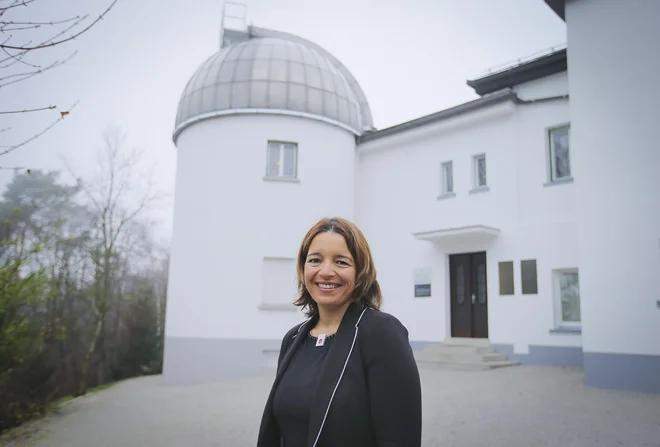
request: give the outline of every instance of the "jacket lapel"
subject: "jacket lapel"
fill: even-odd
[[[360,314],[356,304],[352,303],[347,309],[341,322],[334,341],[329,347],[329,351],[323,365],[315,390],[310,411],[308,442],[309,447],[314,446],[321,429],[334,393],[352,347],[356,329],[355,327]]]
[[[299,329],[295,335],[294,333],[293,339],[290,343],[282,359],[281,363],[277,372],[273,387],[273,391],[277,387],[293,356],[297,350],[300,344],[304,341],[305,337],[301,336],[301,334],[306,333],[315,323],[318,317],[313,317],[300,325]]]
[[[305,332],[310,328],[309,324],[315,324],[315,319],[313,318],[302,323],[294,337],[287,347],[276,375],[275,379],[268,397],[264,411],[264,415],[260,429],[258,444],[259,446],[266,445],[270,446],[272,444],[263,444],[277,438],[278,434],[275,421],[272,415],[272,403],[275,392],[282,377],[294,354],[305,337],[299,335]]]

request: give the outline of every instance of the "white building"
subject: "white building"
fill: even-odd
[[[164,377],[169,383],[187,383],[262,372],[272,367],[283,333],[303,318],[291,303],[295,295],[295,257],[305,231],[322,216],[341,216],[357,222],[371,244],[387,310],[407,325],[414,349],[456,337],[487,339],[497,350],[522,363],[582,366],[588,385],[660,393],[660,282],[654,279],[660,272],[660,151],[654,141],[660,93],[644,80],[660,71],[660,3],[643,0],[545,0],[567,22],[568,48],[546,53],[469,83],[481,98],[388,129],[374,130],[366,97],[346,67],[318,45],[293,35],[254,27],[247,32],[225,31],[222,48],[199,68],[186,87],[180,102],[173,139],[179,150],[167,314]]]

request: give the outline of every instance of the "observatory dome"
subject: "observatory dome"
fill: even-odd
[[[313,43],[286,33],[264,30],[259,35],[251,30],[237,43],[226,40],[222,48],[203,63],[192,76],[185,88],[179,102],[175,125],[174,140],[185,127],[201,120],[226,115],[251,113],[296,115],[329,122],[344,128],[358,135],[373,128],[371,114],[364,94],[354,78],[342,64],[329,53]]]

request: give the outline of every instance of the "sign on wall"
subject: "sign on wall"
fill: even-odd
[[[419,268],[414,270],[413,275],[414,285],[414,289],[415,297],[431,297],[431,268]]]

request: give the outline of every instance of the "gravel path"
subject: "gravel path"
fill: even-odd
[[[586,388],[583,384],[581,370],[530,366],[525,365],[489,371],[458,371],[422,368],[424,418],[423,445],[430,447],[532,446],[565,447],[606,447],[613,446],[660,447],[660,396]],[[167,386],[162,384],[161,376],[127,380],[107,390],[75,400],[59,414],[41,422],[43,435],[34,445],[38,447],[146,447],[150,446],[167,447],[193,446],[198,447],[254,447],[263,406],[273,377],[254,378],[193,386]]]

